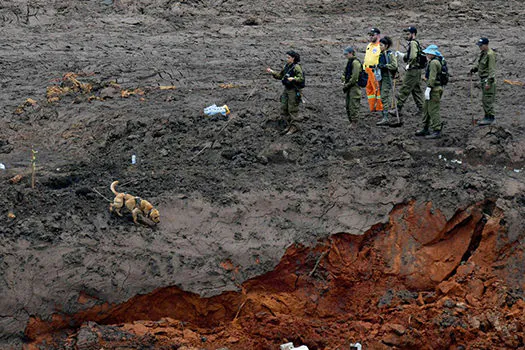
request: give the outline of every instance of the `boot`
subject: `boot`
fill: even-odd
[[[430,132],[428,127],[426,125],[424,128],[415,132],[415,136],[426,136],[430,135]]]
[[[436,130],[431,133],[425,136],[425,139],[437,139],[441,138],[441,130]]]
[[[485,116],[482,120],[478,122],[479,127],[480,126],[484,126],[493,124],[495,120],[494,116]]]
[[[388,114],[390,114],[386,111],[383,111],[382,114],[383,114],[383,118],[380,121],[376,122],[376,126],[389,126],[389,119]]]

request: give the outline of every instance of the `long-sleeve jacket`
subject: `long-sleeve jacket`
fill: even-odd
[[[407,53],[403,58],[404,62],[408,63],[409,69],[417,69],[421,68],[418,61],[419,44],[417,40],[411,40],[410,39],[408,48]]]
[[[384,51],[380,53],[378,66],[381,70],[382,77],[383,76],[385,76],[390,75],[397,71],[398,67],[397,57],[394,54],[394,53],[388,50],[389,51]]]
[[[477,66],[479,76],[482,81],[486,79],[489,84],[493,84],[495,81],[496,57],[495,52],[490,48],[486,51],[481,51]]]
[[[345,70],[341,78],[344,84],[345,89],[348,89],[354,86],[356,86],[359,78],[359,74],[361,69],[361,64],[359,60],[355,58],[349,58]]]
[[[441,86],[440,76],[442,72],[442,65],[439,58],[436,57],[431,60],[427,66],[425,74],[425,76],[427,80],[427,87],[434,88],[440,86]]]
[[[275,79],[281,80],[284,86],[288,89],[293,89],[297,88],[297,84],[304,82],[304,76],[302,71],[302,67],[298,64],[294,63],[291,64],[287,63],[280,72],[272,74]],[[294,81],[290,82],[288,80],[289,76],[295,79]]]

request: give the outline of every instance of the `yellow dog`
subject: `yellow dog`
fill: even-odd
[[[111,191],[115,194],[114,202],[110,204],[109,208],[110,212],[114,211],[120,216],[122,216],[121,209],[125,206],[131,213],[135,224],[139,224],[137,220],[139,214],[143,215],[143,216],[148,218],[156,224],[160,222],[160,215],[158,210],[154,208],[151,203],[139,197],[136,197],[129,194],[117,192],[115,188],[119,181],[113,181],[110,187]]]

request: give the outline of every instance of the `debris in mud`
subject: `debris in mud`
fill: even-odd
[[[81,75],[76,73],[69,72],[64,74],[60,81],[60,84],[47,87],[46,96],[48,102],[56,102],[60,100],[62,96],[74,93],[79,93],[86,94],[92,91],[93,87],[90,83],[81,82],[79,79]],[[85,74],[81,76],[89,76]]]
[[[19,105],[15,111],[15,114],[22,114],[24,113],[26,108],[28,107],[32,107],[33,109],[37,109],[38,107],[38,102],[30,98],[28,98],[23,104]]]
[[[204,114],[208,116],[212,116],[218,114],[225,116],[231,113],[227,105],[220,106],[220,107],[215,104],[212,105],[205,108],[204,109]]]

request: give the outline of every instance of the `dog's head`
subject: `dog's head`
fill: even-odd
[[[156,224],[160,222],[160,215],[158,210],[156,209],[152,209],[149,215],[149,218]]]

